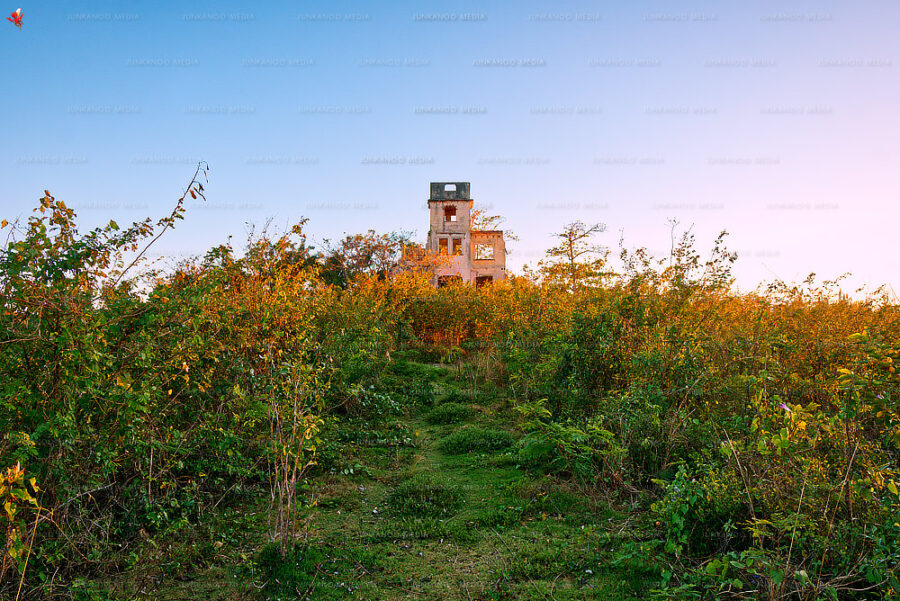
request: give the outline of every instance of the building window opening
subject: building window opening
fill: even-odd
[[[444,189],[445,192],[455,192],[457,191],[456,184],[445,184]]]
[[[476,276],[476,287],[482,287],[491,284],[493,280],[493,276],[487,275],[483,276]]]
[[[456,222],[457,218],[457,211],[455,206],[449,206],[444,208],[444,222]]]
[[[479,243],[475,245],[475,249],[474,258],[477,260],[494,260],[494,248],[492,244]]]
[[[448,238],[439,238],[439,255],[448,255]]]
[[[457,275],[447,275],[443,276],[439,276],[438,281],[438,287],[442,288],[453,285],[459,285],[463,282],[461,276]]]
[[[453,239],[452,241],[453,243],[452,254],[456,256],[461,256],[463,248],[463,239]]]

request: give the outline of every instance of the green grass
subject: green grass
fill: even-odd
[[[471,418],[474,412],[470,406],[454,402],[447,402],[436,407],[426,415],[426,421],[430,424],[436,425],[445,424],[454,424],[466,421]]]
[[[472,401],[469,395],[461,391],[454,387],[455,388],[450,388],[442,395],[435,400],[439,404],[453,403],[460,404],[466,404]]]
[[[413,516],[444,517],[452,515],[460,508],[464,501],[460,487],[441,481],[432,474],[418,474],[398,485],[388,497],[388,504],[395,513],[402,515]]]
[[[491,453],[511,447],[515,441],[514,437],[508,432],[501,430],[484,428],[473,426],[461,428],[438,442],[437,446],[440,451],[450,454],[459,454],[476,452],[483,453]]]
[[[265,546],[259,554],[257,564],[261,574],[266,579],[262,589],[266,599],[272,600],[295,597],[325,600],[344,599],[360,587],[356,582],[361,574],[366,574],[366,564],[372,565],[376,562],[367,554],[358,550],[347,550],[327,548],[311,545],[297,545],[282,558],[277,544],[272,543]]]

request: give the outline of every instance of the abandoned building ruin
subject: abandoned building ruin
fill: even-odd
[[[481,286],[506,278],[506,248],[502,230],[473,230],[471,219],[473,201],[470,194],[470,182],[431,182],[428,204],[430,217],[430,225],[426,245],[427,251],[439,255],[442,259],[435,269],[433,283],[440,287],[454,280]]]

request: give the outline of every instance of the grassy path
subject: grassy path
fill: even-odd
[[[627,525],[626,517],[564,483],[518,468],[514,434],[503,429],[512,417],[498,409],[471,405],[448,404],[435,407],[449,423],[433,424],[427,409],[415,408],[412,415],[375,422],[342,418],[325,437],[320,468],[326,473],[315,476],[305,497],[316,501],[303,509],[304,529],[298,550],[286,559],[266,549],[268,498],[263,488],[246,492],[246,500],[148,541],[132,567],[110,581],[89,584],[80,600],[151,599],[164,601],[286,599],[385,601],[406,599],[427,600],[626,600],[643,598],[643,576],[611,564],[601,542]]]
[[[310,513],[306,552],[278,575],[287,583],[282,592],[300,591],[303,599],[457,599],[461,600],[540,599],[635,599],[641,582],[623,576],[621,570],[605,567],[597,549],[595,531],[618,518],[607,509],[550,480],[525,474],[516,465],[507,434],[498,428],[482,408],[476,407],[470,424],[430,425],[420,417],[404,422],[414,445],[401,447],[368,442],[345,445],[345,464],[359,466],[353,473],[328,478],[318,491],[318,506]],[[442,445],[452,433],[463,448]],[[465,445],[476,447],[466,453]]]

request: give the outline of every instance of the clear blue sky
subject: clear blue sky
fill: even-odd
[[[46,187],[78,211],[85,228],[113,219],[122,222],[166,213],[201,158],[211,165],[208,205],[196,206],[157,250],[171,254],[197,254],[271,217],[280,226],[309,216],[308,232],[318,241],[360,231],[414,230],[422,240],[428,225],[425,209],[429,181],[470,181],[475,202],[507,217],[506,225],[520,236],[507,261],[514,270],[537,260],[552,243],[549,235],[574,219],[608,224],[600,241],[614,246],[623,230],[626,245],[668,251],[668,218],[692,225],[704,251],[721,228],[731,232],[730,248],[741,253],[736,272],[742,289],[776,277],[794,281],[813,271],[827,278],[852,270],[855,283],[900,285],[900,262],[896,258],[900,189],[897,177],[900,154],[900,6],[895,2],[503,2],[36,2],[13,0],[25,16],[21,32],[4,19],[1,26],[3,131],[0,135],[0,218],[26,216]]]

